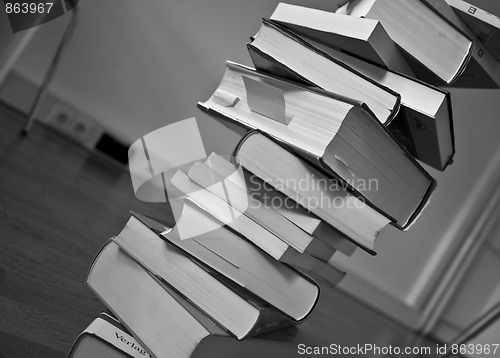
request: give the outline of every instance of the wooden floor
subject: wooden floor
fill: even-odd
[[[18,135],[26,119],[15,112],[0,105],[0,358],[58,358],[66,356],[75,338],[103,308],[84,283],[88,267],[94,255],[106,239],[120,231],[132,210],[157,216],[168,213],[162,206],[141,203],[134,197],[128,172],[121,168],[83,149],[40,125],[36,125],[26,138]],[[412,333],[340,292],[332,290],[323,290],[318,308],[299,328],[273,336],[278,339],[291,334],[295,335],[297,342],[328,345],[333,343],[345,346],[368,343],[384,346],[409,346],[435,343],[422,341]]]

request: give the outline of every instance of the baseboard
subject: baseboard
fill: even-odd
[[[100,152],[122,164],[126,164],[128,160],[128,150],[129,144],[117,139],[109,129],[104,127],[97,119],[91,117],[85,110],[49,90],[44,93],[34,114],[35,120],[76,142],[89,150]],[[39,85],[27,76],[16,70],[11,70],[0,84],[0,101],[22,113],[28,114],[39,90]]]

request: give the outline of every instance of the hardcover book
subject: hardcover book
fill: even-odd
[[[341,180],[348,188],[385,215],[399,227],[404,228],[409,226],[418,215],[434,188],[435,182],[429,175],[374,117],[365,104],[333,93],[299,85],[234,63],[228,63],[226,71],[218,88],[206,102],[199,104],[201,108],[225,118],[239,122],[250,128],[258,129],[288,146],[296,153],[330,175]],[[281,91],[284,99],[284,116],[291,120],[287,123],[283,123],[253,110],[249,100],[253,95],[252,91],[245,86],[245,78],[265,83]],[[239,100],[233,105],[226,105],[218,99],[219,93],[229,93]],[[259,96],[257,101],[273,103],[268,97]],[[377,183],[376,187],[368,184]]]
[[[452,26],[420,0],[355,0],[348,3],[337,11],[351,16],[371,18],[380,21],[394,42],[399,45],[401,49],[407,53],[407,57],[417,77],[426,80],[438,79],[442,84],[451,84],[458,78],[465,69],[471,56],[472,48],[472,40]]]
[[[253,38],[252,42],[246,45],[256,69],[295,81],[299,81],[322,88],[330,92],[365,103],[381,123],[390,123],[399,110],[400,96],[393,90],[383,86],[363,75],[341,62],[329,56],[307,43],[298,35],[281,25],[271,20],[263,19],[262,24],[258,32]]]
[[[291,232],[284,234],[282,229],[277,230],[277,225],[267,223],[267,228],[259,223],[270,210],[253,210],[249,207],[242,209],[233,199],[230,203],[224,199],[225,197],[213,193],[192,181],[185,173],[178,171],[172,179],[173,185],[185,194],[197,209],[193,209],[193,206],[186,205],[182,214],[185,218],[190,211],[197,210],[219,222],[221,226],[224,224],[263,251],[253,255],[254,259],[259,257],[254,255],[265,253],[275,260],[278,268],[284,263],[296,268],[309,276],[330,286],[336,286],[343,278],[345,273],[326,263],[333,253],[332,248],[321,242],[311,242],[307,246],[313,246],[310,250],[320,258],[314,257],[305,251],[300,252],[291,245],[289,241],[298,242],[291,237]],[[241,258],[233,262],[239,267]],[[231,199],[235,198],[233,186],[231,195]],[[325,253],[320,253],[319,248],[324,248]],[[244,248],[240,248],[237,252],[243,252]],[[224,249],[231,245],[227,242]],[[220,249],[224,243],[218,243]],[[251,253],[247,247],[247,256]],[[191,221],[199,223],[199,219]],[[286,288],[282,282],[281,287]],[[229,182],[224,187],[227,189]],[[284,223],[283,219],[278,220]],[[238,211],[238,215],[233,214]],[[196,215],[191,212],[191,216]],[[279,279],[276,284],[280,284]],[[299,320],[301,318],[293,318]],[[289,311],[285,310],[290,315]]]
[[[224,200],[235,209],[247,216],[253,221],[263,227],[288,244],[300,253],[304,253],[326,262],[330,259],[336,250],[319,240],[315,240],[313,236],[305,232],[281,215],[272,207],[266,207],[259,205],[254,205],[248,192],[237,185],[229,181],[225,182],[224,186],[216,185],[226,178],[219,174],[204,163],[199,162],[195,162],[188,171],[187,174],[192,181]]]
[[[445,0],[421,0],[428,6],[445,19],[458,30],[461,31],[472,39],[473,45],[471,60],[465,70],[453,84],[454,87],[473,88],[500,88],[500,64],[489,50],[466,24],[462,19]]]
[[[414,157],[435,168],[442,171],[452,162],[455,151],[451,97],[448,91],[403,74],[376,66],[318,42],[311,38],[303,38],[307,41],[331,56],[345,63],[365,75],[383,85],[393,89],[401,95],[401,108],[396,118],[386,126],[395,137]]]
[[[500,63],[500,18],[484,10],[463,0],[446,0],[446,1],[467,25],[471,29],[474,34],[486,47],[496,59]]]
[[[286,3],[280,3],[269,18],[301,35],[313,37],[326,45],[332,46],[354,56],[383,67],[392,69],[410,75],[414,75],[412,71],[397,46],[385,30],[379,21],[366,18],[359,18]]]
[[[79,335],[67,358],[153,358],[135,339],[119,321],[108,313],[102,313]],[[297,344],[278,341],[250,338],[240,341],[233,337],[210,335],[201,340],[192,353],[191,358],[210,358],[214,357],[225,358],[237,357],[242,358],[265,357],[286,358],[298,356]]]
[[[157,358],[184,357],[190,357],[194,349],[204,337],[211,335],[229,335],[226,331],[217,325],[171,288],[163,283],[148,272],[138,263],[123,251],[112,241],[108,241],[99,253],[92,265],[87,278],[87,283],[96,295],[122,323],[142,347],[148,350],[148,353]]]
[[[375,247],[375,240],[382,229],[390,223],[389,219],[353,195],[335,180],[328,177],[320,171],[306,162],[300,159],[291,152],[257,131],[251,131],[241,142],[235,153],[236,160],[245,168],[275,188],[296,201],[307,209],[335,227],[360,246],[369,252],[374,253]],[[308,185],[296,185],[303,181]]]
[[[172,287],[202,312],[239,339],[252,335],[263,333],[269,328],[275,329],[293,324],[290,320],[244,290],[244,288],[233,285],[224,276],[219,274],[203,263],[193,261],[183,252],[162,238],[133,214],[120,234],[112,239],[120,248],[132,257],[146,269],[168,285]],[[203,242],[192,241],[203,247],[199,248],[204,251]],[[234,321],[235,316],[240,318]]]
[[[303,320],[312,310],[319,296],[319,287],[315,282],[292,268],[278,261],[251,243],[241,237],[237,232],[226,227],[206,211],[201,211],[199,207],[194,204],[185,204],[180,218],[198,226],[214,228],[214,222],[221,226],[192,238],[180,238],[175,228],[166,228],[156,221],[136,213],[133,214],[149,227],[157,227],[157,232],[165,240],[180,249],[187,255],[209,269],[223,279],[231,287],[243,289],[296,322]],[[288,277],[287,281],[282,279]]]
[[[267,184],[259,178],[242,168],[242,172],[244,176],[244,183],[234,180],[231,175],[235,170],[239,168],[237,164],[234,164],[213,152],[204,163],[218,173],[226,177],[234,183],[245,189],[250,194],[251,200],[258,200],[257,207],[261,202],[263,206],[271,207],[289,221],[303,230],[307,233],[324,242],[345,255],[350,256],[354,251],[356,247],[348,238],[333,227],[306,210],[292,199],[283,194]]]

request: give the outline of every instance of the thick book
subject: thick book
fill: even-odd
[[[319,240],[317,240],[311,235],[302,230],[277,212],[272,205],[265,207],[252,200],[247,190],[237,185],[230,181],[225,181],[223,186],[217,184],[222,182],[226,177],[218,173],[204,163],[199,162],[195,162],[188,171],[187,174],[192,181],[224,200],[229,205],[243,214],[247,216],[257,224],[263,227],[301,253],[307,254],[325,262],[328,262],[335,252],[335,249]]]
[[[260,334],[271,329],[276,329],[294,324],[293,322],[241,288],[231,284],[221,276],[202,263],[193,261],[180,250],[160,237],[150,228],[133,215],[129,220],[120,234],[115,237],[113,241],[145,268],[178,292],[200,310],[239,339],[245,338],[251,335]],[[234,321],[235,316],[240,318]]]
[[[254,65],[257,69],[294,80],[298,79],[308,84],[317,86],[331,92],[366,103],[370,109],[381,123],[389,123],[396,115],[399,109],[400,96],[390,88],[384,87],[341,62],[334,59],[302,40],[300,36],[274,21],[263,19],[262,24],[258,32],[247,46]]]
[[[103,358],[153,358],[136,340],[117,319],[107,313],[103,312],[78,336],[69,353],[68,358],[94,358],[98,357]]]
[[[500,63],[500,17],[492,14],[474,5],[462,0],[445,0],[454,10],[473,32],[477,38],[481,41],[496,59]]]
[[[319,282],[334,287],[343,279],[345,273],[328,263],[336,251],[334,248],[306,233],[274,210],[274,206],[263,206],[255,203],[246,190],[228,180],[224,181],[226,177],[219,174],[203,163],[195,162],[187,173],[190,179],[219,198],[224,200],[226,204],[251,220],[245,237],[251,241],[255,241],[254,233],[262,227],[273,235],[273,239],[276,237],[289,245],[287,251],[279,260],[289,264]],[[266,250],[266,245],[259,245],[261,249]],[[205,207],[203,202],[199,202],[200,206]],[[241,220],[240,216],[233,220]],[[217,185],[223,182],[225,185]]]
[[[154,358],[135,339],[117,319],[108,313],[103,312],[77,337],[67,358]],[[242,358],[266,357],[281,358],[298,357],[297,344],[266,339],[250,338],[240,341],[233,337],[211,335],[204,338],[197,344],[190,358],[210,358],[214,357],[227,358],[237,357]]]
[[[366,18],[359,18],[301,6],[284,3],[279,3],[270,18],[297,33],[316,38],[323,43],[378,65],[410,75],[414,74],[397,46],[383,27],[380,21]]]
[[[235,159],[245,168],[275,188],[296,201],[307,209],[339,230],[361,247],[371,253],[375,253],[375,241],[381,230],[390,223],[389,219],[352,194],[336,180],[332,179],[271,139],[257,131],[253,131],[243,138],[235,152]]]
[[[331,258],[333,251],[330,247],[321,242],[314,242],[312,249],[316,255],[322,255],[320,259],[312,256],[305,251],[299,251],[288,241],[294,241],[296,247],[299,242],[291,237],[292,233],[285,234],[288,238],[283,237],[283,230],[273,230],[262,225],[263,219],[270,209],[264,210],[254,210],[249,206],[241,207],[238,202],[237,188],[227,182],[222,189],[230,191],[231,201],[227,201],[224,191],[219,195],[206,189],[190,179],[188,175],[180,171],[172,177],[171,181],[174,186],[186,195],[190,202],[201,212],[222,226],[226,225],[261,250],[260,255],[268,255],[275,260],[279,268],[280,263],[285,263],[303,272],[312,278],[320,281],[330,286],[336,286],[346,274],[326,262],[326,258]],[[189,210],[193,210],[192,206],[186,205],[182,214],[187,217]],[[322,246],[325,250],[326,256],[318,251]],[[199,219],[191,221],[199,223]],[[287,223],[282,218],[281,223]],[[239,265],[237,260],[234,265]],[[275,219],[280,217],[275,215]],[[274,229],[278,229],[274,224]],[[281,231],[278,235],[277,231]]]
[[[117,319],[106,313],[102,313],[80,334],[74,343],[70,352],[68,358],[153,358],[135,339]],[[227,358],[237,357],[241,358],[266,357],[284,358],[300,356],[297,351],[297,344],[285,342],[251,338],[240,341],[234,337],[210,335],[204,338],[197,344],[190,357],[195,358],[210,358],[214,357]]]
[[[465,69],[471,56],[472,50],[472,40],[454,27],[431,9],[423,2],[419,0],[355,0],[350,2],[341,10],[336,10],[352,16],[370,18],[380,21],[390,36],[399,47],[408,54],[408,58],[415,74],[421,79],[428,80],[437,79],[436,83],[449,84],[455,81]]]
[[[303,320],[313,309],[319,297],[319,287],[315,282],[298,271],[276,260],[245,240],[240,236],[193,205],[185,204],[177,221],[186,221],[201,227],[210,227],[212,230],[191,238],[181,238],[175,228],[166,228],[159,222],[135,213],[134,215],[149,226],[157,231],[162,238],[179,248],[187,255],[210,269],[212,273],[217,274],[230,284],[243,289],[280,312],[287,317],[297,322]],[[218,225],[216,229],[214,223]],[[287,277],[286,281],[282,277]]]
[[[267,184],[258,177],[252,174],[243,168],[240,168],[237,164],[230,162],[216,153],[212,153],[204,163],[222,176],[224,176],[233,183],[245,189],[250,195],[251,201],[256,201],[255,206],[261,206],[271,207],[289,221],[303,230],[307,233],[324,242],[345,255],[350,256],[355,251],[356,247],[348,238],[330,225],[305,209],[292,199],[283,194]],[[237,180],[231,174],[240,169],[242,169],[244,180]]]
[[[435,168],[442,171],[452,162],[455,151],[452,110],[450,93],[445,90],[401,73],[379,67],[354,57],[318,42],[308,36],[305,40],[331,56],[347,64],[363,74],[385,86],[390,87],[401,95],[401,109],[396,118],[387,127],[400,144],[404,145],[414,157]]]
[[[500,64],[489,50],[466,24],[463,20],[445,0],[421,0],[428,6],[445,19],[458,30],[461,31],[471,38],[473,42],[472,56],[466,69],[453,84],[454,87],[473,88],[500,88]]]
[[[407,151],[399,144],[363,103],[325,91],[299,85],[243,66],[228,62],[226,71],[216,91],[207,101],[199,104],[201,108],[220,116],[241,123],[247,127],[260,130],[288,146],[296,153],[330,175],[340,179],[346,187],[392,220],[397,227],[407,228],[419,214],[434,189],[435,182]],[[281,92],[284,99],[284,107],[285,117],[291,119],[287,124],[277,121],[253,109],[250,101],[253,97],[259,103],[267,103],[271,107],[275,102],[271,96],[255,96],[251,87],[245,85],[249,80],[271,86]],[[226,105],[218,99],[220,93],[228,94],[239,99],[234,105]]]
[[[217,325],[188,301],[172,289],[153,276],[131,257],[120,249],[111,239],[103,247],[93,262],[88,274],[87,283],[96,295],[130,332],[140,345],[156,358],[185,357],[190,357],[195,348],[203,338],[212,335],[228,336],[227,332]]]

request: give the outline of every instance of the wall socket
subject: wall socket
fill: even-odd
[[[83,111],[63,100],[64,97],[48,91],[41,102],[40,106],[37,110],[37,120],[45,126],[68,138],[69,139],[87,149],[99,153],[121,165],[128,163],[128,148],[130,144],[125,143],[115,137],[112,130],[106,129],[101,122],[90,117]],[[0,97],[1,101],[6,103],[23,113],[28,113],[35,98],[38,85],[24,74],[12,69],[0,86]]]
[[[47,118],[47,125],[53,128],[66,134],[71,133],[74,123],[75,113],[73,109],[60,103],[54,105]]]
[[[52,128],[83,145],[88,148],[93,149],[98,139],[103,134],[103,128],[94,120],[81,113],[70,106],[59,102],[55,104],[46,119],[45,123]]]

